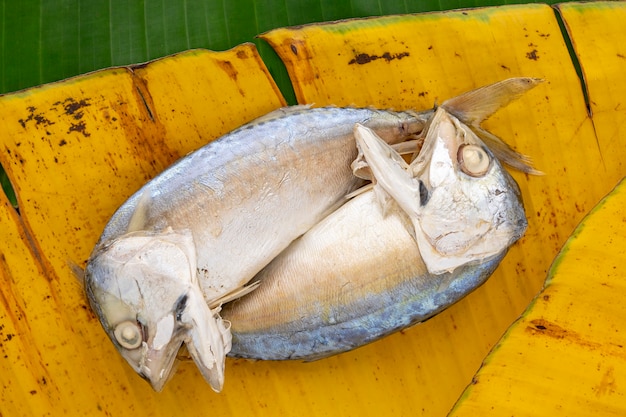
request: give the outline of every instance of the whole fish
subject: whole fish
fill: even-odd
[[[254,276],[293,241],[346,201],[346,196],[362,184],[362,180],[353,175],[349,164],[358,155],[353,130],[356,124],[367,125],[388,143],[396,144],[413,138],[421,132],[434,111],[396,112],[363,108],[314,108],[295,106],[273,112],[230,133],[183,158],[144,186],[125,202],[110,219],[86,266],[85,281],[87,296],[104,329],[118,350],[139,375],[147,379],[155,390],[160,390],[171,375],[178,350],[184,344],[204,377],[217,392],[223,387],[225,356],[231,348],[230,325],[220,317],[220,304],[241,296],[256,286],[245,286]],[[505,102],[516,97],[535,83],[533,79],[521,78],[501,82],[446,101],[441,105],[478,128],[479,122]],[[480,109],[480,113],[466,112],[472,106]]]
[[[454,303],[484,282],[497,266],[511,244],[522,236],[527,224],[518,186],[482,141],[465,125],[440,107],[432,119],[420,152],[410,166],[370,129],[357,125],[355,135],[377,187],[360,194],[313,227],[276,258],[255,277],[262,283],[257,290],[224,306],[223,317],[232,323],[233,343],[231,356],[270,360],[301,359],[312,360],[356,348],[430,317]]]
[[[85,273],[85,283],[90,302],[108,335],[122,355],[156,390],[160,390],[170,374],[179,347],[184,343],[207,381],[218,391],[222,388],[224,360],[230,346],[229,326],[219,318],[219,304],[240,291],[251,278],[294,240],[323,218],[360,184],[361,180],[352,175],[350,164],[357,154],[353,130],[354,123],[362,123],[373,128],[390,143],[401,142],[422,130],[427,117],[415,113],[349,108],[310,108],[299,106],[277,111],[228,134],[185,157],[149,182],[120,207],[108,223],[88,262]]]

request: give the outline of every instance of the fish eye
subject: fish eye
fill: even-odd
[[[114,334],[117,341],[120,345],[126,349],[132,350],[138,348],[141,344],[143,340],[142,337],[142,332],[140,326],[136,322],[130,321],[125,321],[120,323],[115,327]]]
[[[459,147],[457,157],[461,170],[466,174],[473,177],[480,177],[486,174],[491,164],[491,159],[486,150],[479,146],[468,144],[464,144]]]

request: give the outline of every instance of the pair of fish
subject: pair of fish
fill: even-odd
[[[87,264],[85,278],[87,297],[111,340],[130,365],[158,391],[173,373],[177,352],[183,344],[214,391],[222,390],[225,354],[260,359],[318,358],[351,349],[434,315],[479,285],[495,268],[509,246],[524,233],[526,222],[517,185],[501,166],[498,159],[527,172],[533,172],[525,159],[479,126],[479,122],[538,83],[536,79],[516,78],[478,89],[444,102],[437,110],[397,112],[370,109],[294,107],[278,110],[230,133],[180,160],[147,184],[121,206],[108,223]],[[409,166],[397,153],[396,148],[414,140],[424,142]],[[374,180],[374,187],[348,199],[364,182],[359,176]]]

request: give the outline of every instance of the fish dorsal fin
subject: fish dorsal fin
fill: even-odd
[[[469,127],[478,136],[500,161],[522,172],[535,175],[542,175],[542,172],[533,168],[530,158],[517,152],[495,135],[481,128],[480,124],[494,113],[543,81],[537,78],[523,77],[517,77],[508,79],[470,91],[445,101],[441,106],[447,111]]]
[[[496,83],[481,87],[445,101],[441,106],[464,123],[477,126],[491,115],[543,81],[537,78],[523,77],[511,78]]]

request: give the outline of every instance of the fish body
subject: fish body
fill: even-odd
[[[427,117],[416,113],[349,108],[311,108],[297,106],[277,111],[240,128],[188,155],[149,182],[125,202],[110,219],[88,262],[85,273],[87,295],[105,330],[119,351],[140,375],[149,380],[155,389],[160,390],[171,372],[178,349],[185,343],[203,375],[215,390],[221,390],[224,358],[230,347],[229,325],[219,318],[219,306],[223,300],[237,295],[251,278],[293,241],[344,201],[346,195],[358,187],[361,181],[352,174],[350,163],[358,155],[352,128],[357,122],[371,127],[391,143],[403,141],[422,130]]]
[[[262,283],[257,290],[225,306],[222,316],[232,323],[233,345],[230,355],[241,357],[273,360],[294,359],[315,359],[355,348],[430,317],[454,303],[484,282],[497,266],[511,244],[523,234],[527,225],[519,190],[515,182],[483,143],[466,125],[440,107],[433,118],[419,155],[409,166],[371,131],[358,126],[356,137],[378,187],[358,195],[312,228],[276,258],[255,277]],[[479,152],[478,158],[472,158],[472,151]]]

